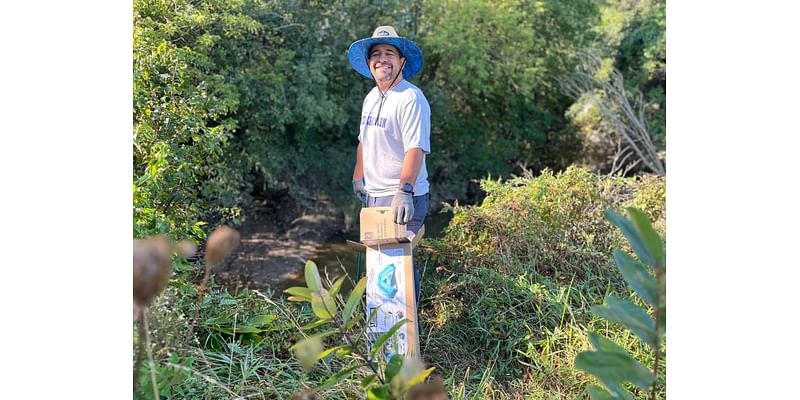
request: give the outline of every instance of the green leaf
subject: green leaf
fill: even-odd
[[[269,325],[277,319],[277,316],[273,314],[266,314],[262,315],[257,315],[252,317],[248,319],[247,324],[252,325],[257,327],[261,327]]]
[[[336,351],[338,355],[338,350],[349,346],[334,346],[324,351],[317,356],[317,360],[324,358],[331,354],[332,353]]]
[[[310,301],[311,297],[311,291],[309,288],[303,287],[292,287],[285,290],[284,289],[284,293],[285,293],[299,297],[304,298],[309,301]]]
[[[617,400],[621,397],[616,397],[601,387],[596,385],[590,385],[587,389],[589,396],[591,400]],[[621,398],[632,399],[632,395],[629,394],[630,397],[621,396],[623,397]]]
[[[327,323],[331,322],[331,319],[327,318],[325,319],[321,319],[308,324],[301,327],[301,330],[305,331],[308,330],[318,327]]]
[[[657,346],[655,327],[655,322],[644,310],[628,301],[614,296],[607,296],[605,300],[605,304],[601,306],[594,306],[590,309],[595,315],[623,324],[641,339],[655,350]]]
[[[352,353],[352,348],[351,348],[348,346],[343,346],[342,348],[336,351],[336,356],[338,357],[342,357],[348,355]]]
[[[409,319],[405,318],[396,323],[385,333],[379,337],[378,337],[373,346],[371,353],[371,357],[374,358],[380,351],[383,346],[387,340],[391,338],[399,328],[410,321]]]
[[[631,207],[632,208],[627,208],[628,216],[647,249],[655,261],[661,266],[665,266],[665,258],[666,256],[662,239],[654,229],[647,215],[643,212],[635,208]],[[655,263],[650,265],[656,265]]]
[[[655,276],[648,271],[645,266],[627,254],[618,250],[614,250],[614,256],[624,279],[636,292],[644,301],[654,307],[658,307],[658,301],[656,289],[656,281]]]
[[[307,298],[295,296],[290,296],[286,299],[289,301],[296,302],[302,302],[309,301],[310,303],[310,298]]]
[[[644,390],[648,389],[655,379],[655,377],[652,372],[633,359],[630,355],[614,352],[590,352],[586,351],[577,355],[575,359],[575,367],[593,375],[605,385],[613,395],[620,396],[624,396],[622,390],[622,383],[629,382]]]
[[[391,357],[385,368],[385,381],[389,382],[402,368],[404,356],[396,354]]]
[[[331,297],[335,299],[345,280],[347,276],[343,275],[334,282],[331,287],[330,292]]]
[[[320,338],[324,338],[336,334],[340,333],[339,329],[335,328],[328,331],[314,335]]]
[[[589,332],[588,337],[590,342],[597,351],[606,352],[613,352],[617,353],[628,354],[627,350],[626,350],[617,344],[606,337],[602,336],[595,332]]]
[[[361,380],[361,387],[365,389],[377,379],[376,375],[370,375]]]
[[[310,260],[305,263],[305,277],[307,286],[310,291],[319,291],[322,287],[321,280],[318,269],[316,265],[313,261]]]
[[[250,325],[237,325],[235,328],[231,327],[233,333],[258,333],[262,330],[255,327]]]
[[[406,388],[407,390],[412,388],[416,385],[424,381],[435,369],[435,367],[431,367],[410,380],[406,383]]]
[[[333,319],[336,312],[336,306],[325,289],[320,289],[320,292],[313,292],[312,294],[311,301],[312,309],[316,316],[322,319]]]
[[[342,315],[343,323],[347,324],[356,308],[356,305],[360,303],[362,297],[366,287],[367,281],[366,275],[358,282],[351,293],[345,306]]]
[[[357,365],[343,370],[332,376],[320,384],[316,389],[316,391],[321,391],[328,388],[333,386],[349,376],[353,371],[365,365]]]
[[[368,400],[386,400],[390,398],[390,391],[388,385],[383,385],[372,389],[368,391]]]
[[[623,234],[627,239],[631,247],[643,262],[652,266],[656,264],[655,258],[649,251],[647,246],[645,245],[644,240],[630,221],[609,209],[605,210],[605,216],[608,221],[621,230]]]

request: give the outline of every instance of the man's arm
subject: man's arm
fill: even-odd
[[[421,168],[424,154],[422,148],[412,148],[407,151],[404,156],[403,163],[400,175],[400,181],[398,191],[404,183],[410,183],[413,187],[416,183],[419,172]]]
[[[360,142],[357,147],[357,156],[353,174],[353,181],[361,180],[364,175],[363,165],[362,150],[362,146]]]

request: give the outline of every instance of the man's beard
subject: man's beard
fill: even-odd
[[[380,81],[390,81],[394,79],[396,75],[394,72],[394,69],[392,69],[392,70],[385,74],[381,75],[375,74],[380,77],[377,79]]]

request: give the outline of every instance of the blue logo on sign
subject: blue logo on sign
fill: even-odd
[[[395,272],[396,268],[394,264],[390,264],[379,273],[377,282],[380,290],[384,296],[390,299],[394,297],[398,291],[397,284],[395,276]]]

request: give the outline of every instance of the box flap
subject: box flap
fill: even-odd
[[[420,228],[416,235],[412,235],[406,239],[397,239],[396,241],[382,242],[381,241],[375,242],[371,242],[370,240],[368,244],[357,242],[350,240],[346,240],[347,245],[352,249],[358,251],[362,252],[366,252],[367,246],[374,247],[380,245],[389,244],[406,243],[411,242],[412,248],[415,248],[424,236],[425,232],[425,227],[423,224]]]

